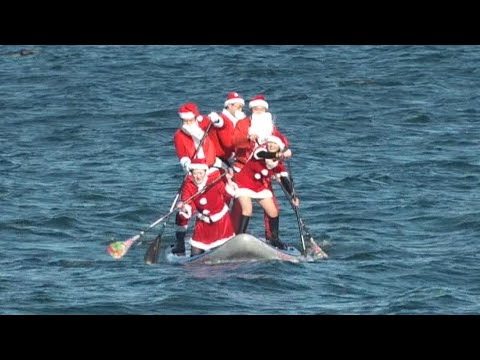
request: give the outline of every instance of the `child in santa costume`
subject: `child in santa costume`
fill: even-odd
[[[223,180],[215,181],[221,176],[219,171],[210,171],[204,159],[193,159],[189,166],[190,173],[183,188],[181,200],[185,200],[216,181],[214,185],[201,194],[193,198],[194,199],[185,205],[182,201],[177,205],[180,210],[179,216],[187,220],[191,218],[197,212],[195,225],[191,241],[191,256],[197,255],[207,250],[210,250],[226,242],[235,235],[234,229],[231,222],[228,204],[235,193],[235,185],[231,179],[231,175],[227,174],[227,185]]]

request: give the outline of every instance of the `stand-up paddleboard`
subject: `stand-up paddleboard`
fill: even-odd
[[[281,250],[270,245],[264,240],[248,234],[240,234],[235,236],[220,246],[210,251],[191,257],[188,248],[185,256],[179,256],[171,253],[171,247],[166,250],[165,254],[167,262],[177,264],[216,264],[238,262],[244,262],[267,261],[271,260],[286,261],[296,263],[304,261],[316,260],[310,257],[304,257],[296,247],[288,246],[287,250]]]

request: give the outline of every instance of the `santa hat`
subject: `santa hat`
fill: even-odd
[[[199,112],[198,108],[196,104],[192,102],[188,102],[190,103],[186,103],[181,106],[180,107],[178,113],[181,119],[184,120],[196,119],[200,121],[200,119],[199,119],[201,116]]]
[[[188,167],[189,170],[203,170],[207,171],[208,170],[208,166],[206,163],[205,159],[201,159],[197,158],[192,160]]]
[[[268,137],[266,141],[268,142],[272,142],[276,144],[280,147],[280,151],[283,151],[285,148],[285,144],[279,137],[272,135]]]
[[[224,107],[226,107],[230,104],[241,103],[239,104],[245,105],[245,101],[244,100],[237,92],[233,91],[234,92],[229,93],[226,100],[224,104]]]
[[[249,108],[251,108],[257,106],[264,106],[268,111],[268,104],[264,95],[255,95],[257,96],[253,97],[249,103]]]

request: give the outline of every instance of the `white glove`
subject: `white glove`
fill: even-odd
[[[191,160],[187,158],[185,160],[181,161],[181,164],[185,172],[187,173],[189,172],[189,168],[188,168],[191,163]]]
[[[211,112],[208,116],[210,119],[212,123],[215,127],[220,128],[223,126],[223,119],[215,112]]]
[[[289,149],[287,149],[287,150],[282,153],[284,154],[282,154],[285,159],[290,159],[292,156],[292,151]]]

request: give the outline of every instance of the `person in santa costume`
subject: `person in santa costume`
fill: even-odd
[[[221,180],[188,203],[183,203],[183,201],[196,194],[221,176],[219,171],[209,172],[209,168],[204,159],[193,159],[189,166],[190,174],[183,188],[181,199],[183,200],[176,206],[180,209],[179,215],[188,221],[197,211],[197,216],[191,241],[191,256],[197,255],[207,250],[210,250],[226,242],[235,235],[234,229],[229,214],[229,209],[228,204],[235,193],[235,185],[231,179],[231,175],[227,173],[227,184]]]
[[[181,120],[181,126],[175,133],[173,139],[176,153],[182,167],[187,174],[189,173],[189,166],[194,157],[205,160],[208,167],[212,166],[220,162],[216,157],[215,145],[208,136],[205,138],[201,147],[199,147],[211,120],[207,117],[201,115],[196,104],[192,102],[188,102],[180,106],[178,113]],[[172,252],[181,255],[185,253],[185,244],[184,240],[188,226],[188,219],[177,214],[175,219],[176,229],[176,245]],[[212,168],[212,171],[216,169]]]
[[[228,94],[224,104],[224,110],[219,114],[213,112],[208,115],[215,127],[214,131],[210,131],[209,135],[215,146],[217,158],[218,156],[228,168],[233,164],[234,157],[233,138],[234,129],[238,121],[244,119],[246,116],[242,110],[245,103],[244,99],[235,91],[233,91]]]
[[[294,197],[292,185],[285,167],[280,160],[285,149],[285,143],[278,136],[270,135],[265,140],[265,145],[260,146],[253,151],[252,157],[235,177],[235,182],[237,186],[235,197],[238,201],[241,207],[241,215],[240,224],[236,234],[245,233],[253,210],[252,203],[252,199],[256,199],[268,216],[271,235],[266,239],[271,245],[281,249],[286,249],[286,245],[279,239],[279,216],[278,207],[273,198],[272,186],[271,182],[274,175],[280,180],[287,191],[293,198],[295,206],[299,207],[299,199]]]
[[[181,127],[175,132],[173,137],[175,149],[181,165],[185,172],[188,172],[188,167],[201,141],[210,122],[209,118],[201,115],[196,104],[192,102],[188,102],[181,106],[180,107],[178,113],[181,120]],[[215,146],[209,137],[207,136],[204,141],[202,146],[198,151],[196,157],[200,159],[205,159],[207,164],[209,167],[214,165],[216,158]]]
[[[238,121],[233,134],[233,143],[235,156],[234,171],[239,172],[252,156],[254,150],[259,146],[264,144],[269,136],[273,135],[279,138],[285,146],[285,150],[281,154],[281,160],[291,158],[292,153],[288,146],[288,141],[286,137],[281,134],[275,125],[273,119],[272,114],[268,112],[269,106],[264,95],[259,94],[253,97],[249,103],[249,107],[251,111],[251,116]],[[232,221],[238,233],[240,224],[241,208],[238,201],[234,201],[231,213]],[[265,235],[266,239],[271,239],[270,222],[269,216],[264,212]],[[273,195],[273,201],[276,206],[278,212],[278,203],[272,189],[270,189]]]

